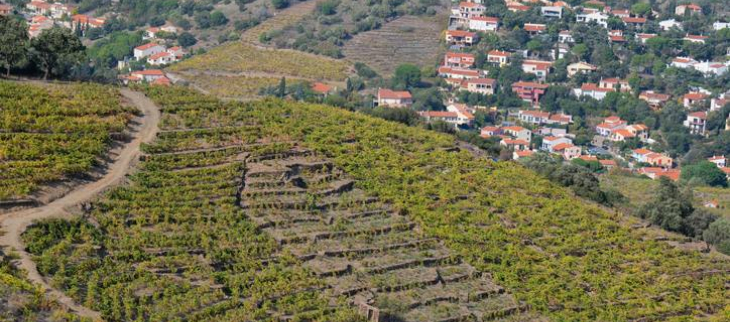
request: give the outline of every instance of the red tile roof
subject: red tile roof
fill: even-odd
[[[160,46],[159,44],[152,42],[154,43],[150,43],[139,46],[134,49],[141,50],[146,50],[152,48],[156,46]]]
[[[473,77],[477,77],[481,74],[476,70],[468,69],[454,68],[446,66],[442,66],[438,68],[438,72],[441,74],[453,74],[466,76]]]
[[[524,28],[524,30],[529,31],[543,31],[546,29],[546,25],[542,24],[537,24],[525,23]]]
[[[496,80],[495,79],[487,78],[478,78],[474,79],[466,80],[466,83],[469,84],[489,84],[494,85],[496,84]]]
[[[622,19],[624,23],[645,23],[647,22],[647,18],[639,17],[624,17]]]
[[[562,151],[569,148],[574,147],[574,145],[570,143],[561,143],[559,144],[558,144],[553,147],[553,151]]]
[[[597,85],[598,84],[590,83],[584,83],[580,86],[582,91],[587,91],[606,92],[613,92],[616,91],[612,88],[602,88]]]
[[[625,129],[619,129],[614,131],[615,135],[619,135],[625,138],[631,138],[636,136],[631,132]]]
[[[148,59],[149,59],[153,60],[158,59],[163,57],[172,56],[172,54],[168,52],[161,52],[156,54],[155,54],[148,57]]]
[[[688,115],[689,117],[693,117],[701,119],[706,119],[707,117],[707,113],[703,111],[699,112],[689,113]]]
[[[318,93],[323,94],[329,93],[332,89],[332,87],[326,84],[320,82],[316,82],[312,84],[312,90]]]
[[[692,93],[688,93],[683,96],[684,99],[695,100],[701,100],[707,98],[707,95],[699,92],[690,92]]]
[[[539,111],[522,111],[521,114],[536,117],[543,118],[547,118],[551,115],[547,112]]]
[[[448,30],[446,35],[450,35],[454,37],[475,37],[476,35],[477,34],[472,32],[460,30]]]
[[[407,91],[394,91],[387,89],[382,89],[382,88],[378,90],[378,97],[382,99],[408,99],[412,98],[411,94]]]
[[[509,57],[512,53],[504,51],[495,50],[491,50],[488,52],[488,56],[494,56],[505,57]]]
[[[544,89],[548,88],[549,85],[535,82],[527,82],[521,81],[512,84],[512,87],[530,87],[535,88]]]
[[[483,7],[485,6],[476,3],[470,2],[460,2],[459,7],[474,8]]]

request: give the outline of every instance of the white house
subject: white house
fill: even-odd
[[[472,2],[460,2],[459,7],[459,16],[470,19],[474,17],[478,17],[483,15],[486,7],[480,4]]]
[[[469,112],[467,107],[462,104],[452,104],[447,107],[447,111],[425,111],[418,113],[423,117],[429,122],[434,121],[442,121],[456,126],[469,125],[473,122],[474,118],[473,114]]]
[[[672,28],[682,29],[682,24],[674,19],[667,19],[669,20],[664,20],[659,22],[658,24],[659,24],[661,30],[666,31]]]
[[[596,131],[599,135],[604,137],[608,137],[612,134],[614,130],[618,129],[625,128],[627,124],[627,122],[616,116],[612,116],[604,119],[604,121],[596,126]]]
[[[608,93],[616,91],[611,88],[602,88],[597,85],[593,83],[585,83],[579,88],[572,89],[575,96],[579,97],[583,96],[587,96],[593,98],[597,100],[601,100],[605,98]]]
[[[510,52],[495,50],[490,50],[487,55],[487,62],[499,65],[499,66],[503,66],[507,64],[511,55],[511,53]]]
[[[681,16],[682,16],[688,13],[691,14],[700,14],[702,13],[702,9],[699,5],[692,3],[688,4],[681,4],[676,6],[675,9],[675,14]]]
[[[728,71],[728,67],[725,64],[717,62],[697,62],[692,67],[698,71],[704,74],[705,77],[710,76],[721,75]]]
[[[558,18],[558,19],[562,18],[563,11],[563,7],[557,6],[542,6],[541,8],[541,12],[542,16],[552,18]]]
[[[438,75],[441,77],[453,79],[458,79],[462,80],[479,78],[481,74],[478,70],[442,66],[438,68]]]
[[[688,114],[686,119],[683,123],[684,126],[689,128],[691,133],[694,134],[704,135],[706,130],[706,126],[707,114],[706,112],[696,112]]]
[[[502,128],[502,131],[507,134],[519,140],[523,140],[527,142],[531,142],[532,135],[532,131],[528,129],[524,128],[520,126],[508,126]]]
[[[572,43],[574,42],[574,38],[572,37],[572,33],[568,30],[563,30],[559,32],[558,39],[560,43]]]
[[[580,14],[576,15],[576,21],[582,23],[586,23],[595,22],[599,25],[605,28],[608,26],[607,21],[609,17],[607,15],[600,12],[594,12],[592,13],[584,14]]]
[[[413,104],[412,95],[407,91],[394,91],[387,89],[380,88],[377,93],[377,97],[375,103],[376,106],[391,107],[407,107]]]
[[[557,146],[561,144],[572,144],[572,140],[571,139],[566,137],[562,137],[548,136],[549,137],[544,137],[540,149],[552,153],[557,152],[553,149]]]
[[[522,66],[523,72],[536,75],[537,79],[541,81],[545,81],[548,74],[553,63],[547,61],[531,60],[524,60]]]
[[[464,81],[461,89],[469,92],[482,94],[485,95],[493,95],[496,87],[496,80],[489,78],[476,78],[474,79],[469,79]]]
[[[720,156],[714,156],[710,158],[708,158],[708,161],[713,163],[714,164],[719,168],[723,168],[727,166],[727,160],[724,155]]]
[[[164,52],[166,52],[166,47],[156,43],[149,43],[144,45],[139,46],[134,49],[134,55],[135,59],[140,60],[146,57]]]
[[[517,113],[519,118],[522,123],[539,125],[547,123],[549,119],[550,115],[548,112],[539,111],[535,111],[527,110],[529,111],[521,110]]]
[[[498,18],[490,17],[474,17],[469,19],[469,29],[479,31],[498,31],[499,20]]]
[[[698,62],[692,58],[688,57],[677,57],[671,60],[673,61],[670,64],[670,66],[680,68],[686,68],[691,67]]]
[[[586,62],[579,62],[568,65],[567,68],[568,76],[571,77],[579,73],[589,73],[597,70],[597,67],[593,65]]]
[[[730,23],[728,22],[718,22],[720,21],[713,23],[713,29],[717,31],[720,30],[727,28],[730,28]]]

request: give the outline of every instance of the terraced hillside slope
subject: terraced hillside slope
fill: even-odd
[[[329,107],[272,100],[249,103],[228,103],[181,88],[150,88],[147,93],[163,108],[162,129],[155,143],[145,147],[147,155],[127,184],[86,206],[81,220],[41,222],[23,234],[28,250],[36,256],[39,270],[69,295],[113,321],[149,321],[172,320],[199,321],[356,321],[365,319],[359,312],[408,321],[437,321],[445,319],[540,321],[540,316],[554,320],[648,321],[721,320],[728,315],[729,263],[724,257],[681,251],[619,224],[621,216],[578,201],[571,194],[513,163],[493,163],[456,148],[453,137],[380,120]]]
[[[123,104],[122,99],[117,89],[91,84],[65,85],[36,85],[1,81],[0,87],[0,201],[5,206],[32,204],[37,199],[44,199],[43,192],[38,190],[51,183],[57,183],[80,177],[101,163],[102,155],[112,147],[115,139],[123,139],[123,132],[138,111],[133,107]]]
[[[273,29],[294,23],[313,10],[318,0],[309,0],[295,3],[290,7],[277,12],[275,16],[242,33],[240,41],[230,42],[216,47],[204,54],[195,56],[172,66],[167,70],[175,76],[180,77],[200,91],[216,96],[242,100],[258,98],[260,89],[278,84],[282,77],[295,81],[319,81],[343,87],[345,80],[352,70],[349,62],[297,51],[265,47],[258,41],[261,34]]]
[[[398,321],[454,321],[474,318],[483,321],[504,317],[516,318],[515,314],[525,309],[487,274],[479,272],[433,238],[427,238],[416,224],[391,206],[355,187],[356,182],[326,158],[295,146],[291,149],[246,159],[244,186],[241,195],[241,206],[262,231],[270,236],[281,246],[279,252],[293,255],[302,262],[303,267],[324,281],[324,293],[333,299],[344,297],[361,312],[384,321],[394,317]]]
[[[0,250],[0,321],[83,321],[75,315],[69,313],[59,305],[53,301],[46,298],[42,290],[33,285],[25,279],[23,272],[16,269],[12,263],[12,258]]]
[[[387,23],[378,29],[357,34],[351,39],[345,42],[342,48],[345,58],[350,61],[364,63],[383,75],[391,75],[399,65],[407,63],[414,64],[418,66],[433,66],[439,57],[441,34],[445,27],[441,24],[449,19],[442,15],[430,17],[405,16]]]

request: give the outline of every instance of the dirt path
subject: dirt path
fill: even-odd
[[[50,286],[38,272],[36,265],[29,254],[25,252],[21,237],[22,232],[35,221],[48,218],[67,218],[72,216],[66,209],[89,199],[123,179],[133,162],[138,158],[141,142],[151,142],[155,137],[160,116],[159,111],[153,102],[140,93],[125,88],[121,90],[122,95],[128,99],[143,112],[142,123],[135,135],[134,139],[124,147],[118,156],[108,168],[106,173],[100,180],[80,186],[63,197],[43,206],[10,213],[0,216],[0,229],[5,234],[0,237],[0,246],[14,250],[19,254],[18,267],[26,271],[30,281],[39,285],[44,289],[46,293],[81,316],[91,318],[96,321],[100,321],[102,317],[99,313],[77,304],[74,300]]]

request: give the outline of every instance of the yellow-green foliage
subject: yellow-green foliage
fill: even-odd
[[[0,321],[44,321],[51,316],[51,321],[81,321],[79,318],[61,309],[58,304],[46,298],[44,292],[38,287],[26,281],[22,273],[16,269],[11,263],[10,259],[0,249]]]
[[[347,77],[349,66],[347,62],[290,50],[280,50],[259,48],[242,42],[232,42],[212,49],[207,53],[196,56],[172,66],[169,70],[177,72],[189,70],[199,70],[235,73],[252,73],[248,76],[267,76],[271,77],[290,76],[311,79],[341,81]],[[265,73],[271,75],[258,75],[254,73]]]
[[[189,134],[168,133],[153,150],[159,153],[178,151],[184,144],[191,150],[217,143],[226,147],[234,135],[246,142],[295,142],[328,158],[355,179],[357,186],[415,219],[427,234],[438,238],[481,271],[491,273],[495,280],[536,312],[558,321],[688,321],[711,315],[718,321],[730,313],[730,299],[726,290],[728,260],[678,250],[665,243],[643,239],[620,223],[621,217],[575,199],[571,194],[514,163],[497,163],[477,158],[465,151],[453,152],[453,137],[324,106],[272,100],[259,102],[222,104],[185,89],[150,88],[148,94],[168,113],[177,114],[179,124],[195,124],[194,141]],[[100,230],[88,223],[63,235],[63,242],[45,236],[60,229],[39,225],[23,236],[39,258],[41,271],[64,283],[64,287],[80,300],[86,299],[111,320],[268,320],[276,318],[271,312],[304,312],[328,321],[325,300],[307,289],[322,286],[294,259],[286,257],[267,261],[278,245],[250,222],[235,202],[243,165],[225,162],[242,152],[240,146],[202,153],[154,155],[144,163],[130,185],[108,193],[91,214]],[[143,269],[153,265],[166,269],[177,267],[181,271],[176,278]],[[209,283],[223,284],[232,297],[226,298],[218,288],[208,288]],[[86,284],[94,286],[93,295],[84,294]],[[205,256],[190,255],[189,250],[201,250]],[[104,254],[93,251],[92,244],[105,250]],[[136,306],[137,310],[123,310],[126,305]]]
[[[264,88],[278,85],[281,78],[263,77],[231,76],[224,77],[222,76],[213,76],[201,74],[190,78],[190,81],[206,92],[217,97],[236,98],[248,99],[258,97],[261,89]],[[287,86],[297,82],[295,80],[287,80]]]
[[[297,22],[307,15],[310,14],[320,0],[307,0],[309,1],[302,2],[294,1],[291,6],[284,9],[276,13],[276,15],[266,20],[260,24],[252,28],[245,31],[242,35],[241,40],[245,42],[249,42],[254,43],[258,41],[260,35],[275,29],[279,29]]]
[[[88,171],[96,162],[97,157],[107,149],[110,142],[110,133],[123,131],[132,116],[133,109],[121,105],[118,91],[110,87],[89,84],[40,86],[7,82],[0,82],[0,174],[0,199],[24,197],[36,189],[39,184]]]

